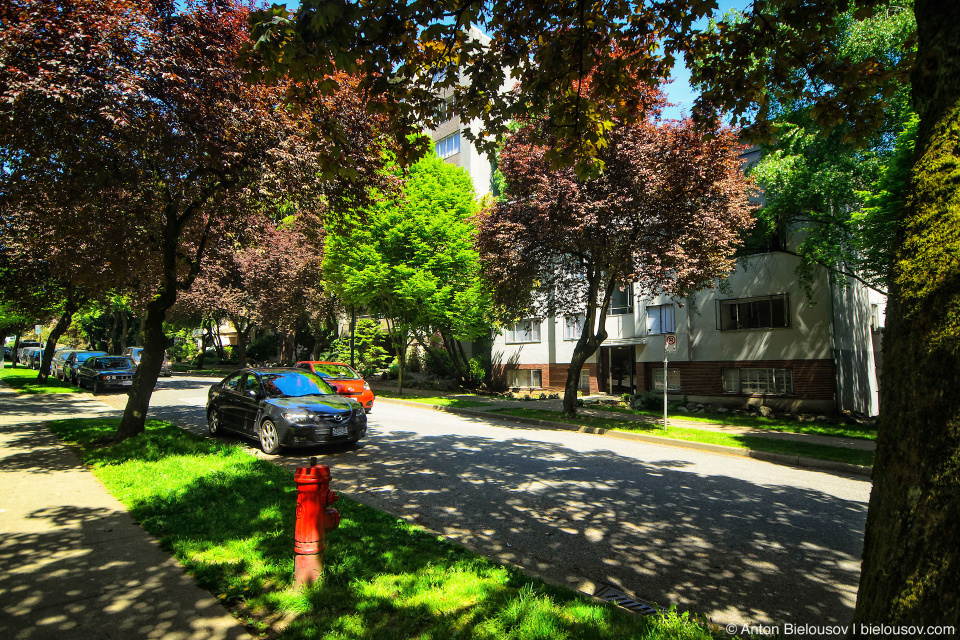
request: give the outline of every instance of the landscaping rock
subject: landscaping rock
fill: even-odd
[[[763,417],[767,418],[771,418],[774,416],[774,412],[772,408],[765,406],[760,406],[759,409],[759,414]]]
[[[720,407],[715,410],[715,412],[720,414],[724,414],[729,412],[729,409],[728,409],[724,407]]]

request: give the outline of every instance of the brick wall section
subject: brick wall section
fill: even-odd
[[[833,400],[836,391],[834,365],[833,360],[823,359],[821,360],[773,360],[751,361],[669,362],[669,368],[679,370],[681,390],[677,393],[700,396],[722,396],[727,395],[735,397],[742,394],[724,394],[722,384],[722,368],[783,368],[792,369],[794,394],[785,397],[804,399]],[[661,362],[644,362],[637,365],[639,390],[652,390],[652,368],[662,368]]]
[[[673,393],[695,396],[709,396],[746,397],[741,394],[724,394],[722,384],[722,368],[788,368],[793,370],[793,395],[777,397],[807,400],[833,400],[836,391],[834,365],[832,359],[816,360],[711,361],[689,362],[685,361],[669,362],[669,368],[679,370],[681,390]],[[560,391],[564,389],[569,365],[561,363],[551,364],[521,364],[505,367],[509,369],[540,369],[544,388]],[[662,362],[637,362],[636,367],[636,382],[638,391],[652,390],[653,369],[662,369]],[[590,373],[590,393],[598,393],[597,364],[589,363],[583,366]]]
[[[565,387],[569,369],[569,364],[550,364],[550,378],[544,378],[546,385],[553,389],[563,391]],[[598,393],[597,378],[597,364],[593,363],[587,363],[583,365],[582,371],[585,370],[589,372],[590,380],[590,393]]]
[[[563,364],[525,364],[505,365],[505,370],[521,370],[540,369],[544,388],[557,391],[564,391],[569,368],[569,364]],[[596,364],[588,363],[583,366],[583,370],[589,371],[590,377],[590,393],[598,393]]]

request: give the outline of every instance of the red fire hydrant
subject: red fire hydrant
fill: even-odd
[[[295,481],[298,491],[296,513],[294,550],[295,554],[295,582],[298,586],[312,584],[320,579],[323,572],[323,563],[325,544],[325,532],[339,527],[340,515],[337,510],[328,506],[337,500],[338,496],[329,489],[330,473],[328,466],[316,464],[317,458],[311,458],[310,466],[296,468]]]

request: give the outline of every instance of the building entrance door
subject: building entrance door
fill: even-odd
[[[636,381],[635,376],[635,346],[624,346],[622,347],[608,347],[602,348],[601,358],[607,365],[607,391],[611,394],[634,393]]]

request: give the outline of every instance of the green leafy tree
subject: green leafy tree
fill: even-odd
[[[402,198],[385,200],[366,213],[366,221],[350,220],[341,232],[328,235],[325,276],[346,305],[364,309],[386,320],[391,343],[400,364],[398,389],[402,391],[407,349],[411,340],[432,351],[429,337],[438,333],[462,382],[471,381],[469,361],[459,341],[473,339],[489,331],[489,299],[479,275],[479,264],[473,242],[475,228],[471,220],[477,209],[471,178],[465,171],[431,155],[414,165],[405,179]]]
[[[862,273],[874,281],[883,283],[885,288],[889,288],[897,234],[897,224],[903,208],[914,154],[919,118],[914,115],[908,122],[906,127],[897,140],[894,154],[875,181],[864,190],[857,193],[862,202],[862,208],[853,214],[853,221],[856,226],[856,247]]]
[[[775,250],[793,253],[799,257],[798,275],[808,289],[814,284],[816,271],[825,269],[832,274],[852,277],[881,292],[886,292],[886,280],[878,275],[879,265],[870,262],[873,253],[863,251],[855,214],[860,208],[862,194],[876,181],[894,151],[894,142],[911,116],[908,85],[891,81],[894,92],[879,128],[864,141],[851,136],[852,124],[843,122],[826,129],[813,118],[811,99],[780,97],[773,108],[776,137],[762,147],[763,157],[749,170],[764,193],[765,204],[758,213],[758,224],[746,242],[746,251]],[[916,27],[912,11],[907,7],[892,7],[889,11],[857,21],[851,10],[836,19],[839,25],[839,55],[855,61],[875,58],[889,65],[911,53],[915,47],[912,35]],[[809,82],[798,69],[794,74],[798,83]],[[743,19],[738,15],[730,15],[729,20]]]

